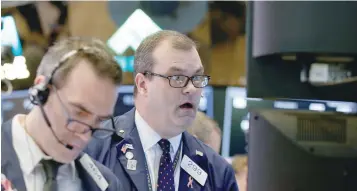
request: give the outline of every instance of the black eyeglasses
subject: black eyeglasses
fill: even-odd
[[[142,74],[146,75],[150,75],[165,78],[169,80],[169,85],[174,88],[181,88],[186,87],[189,81],[191,81],[194,87],[198,88],[202,88],[208,85],[209,79],[210,81],[210,76],[206,75],[196,75],[189,77],[190,76],[180,75],[175,75],[167,76],[155,73],[149,72],[145,72]]]
[[[103,139],[108,138],[108,137],[113,135],[116,131],[115,130],[115,125],[113,117],[110,117],[111,122],[112,124],[112,128],[104,128],[103,125],[104,127],[106,123],[102,122],[101,123],[100,127],[93,127],[93,126],[78,120],[71,118],[68,111],[60,97],[57,92],[55,88],[54,87],[55,93],[56,95],[59,100],[60,104],[63,109],[64,113],[66,116],[67,117],[66,128],[71,131],[68,127],[69,125],[73,125],[77,127],[75,131],[73,132],[78,133],[85,134],[91,131],[92,135],[92,137],[99,139]]]

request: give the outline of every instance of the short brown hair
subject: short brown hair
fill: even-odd
[[[212,132],[217,132],[221,137],[221,130],[217,122],[207,116],[206,115],[206,114],[200,111],[198,111],[196,115],[196,117],[193,123],[187,130],[190,134],[194,135],[200,140],[205,143],[207,143],[211,140],[210,139]]]
[[[246,169],[247,171],[248,165],[248,159],[247,155],[235,155],[232,159],[232,166],[235,172],[235,174],[240,174],[240,173],[245,171]]]
[[[111,51],[103,42],[95,38],[73,37],[68,38],[64,39],[57,42],[52,46],[49,49],[42,59],[40,64],[37,70],[37,75],[50,76],[53,70],[60,64],[61,65],[53,77],[55,82],[61,82],[59,86],[65,82],[68,75],[73,68],[80,60],[84,59],[88,60],[91,65],[96,73],[100,76],[110,79],[114,84],[119,85],[122,80],[122,71],[118,63],[114,60],[114,55]],[[64,63],[60,63],[63,58],[67,54],[72,51],[78,51],[78,52],[68,58]],[[84,49],[82,52],[77,50]]]
[[[137,49],[135,53],[134,66],[134,79],[137,74],[152,70],[154,63],[155,63],[152,54],[155,49],[162,41],[166,40],[170,40],[173,48],[181,50],[190,50],[193,48],[198,48],[198,44],[187,36],[181,33],[175,31],[167,30],[162,30],[150,35],[143,40]],[[135,82],[134,85],[134,95],[136,95],[137,89]]]

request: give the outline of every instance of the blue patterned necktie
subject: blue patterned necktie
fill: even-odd
[[[158,143],[162,149],[163,153],[160,159],[160,163],[159,170],[157,186],[157,191],[168,191],[172,190],[173,191],[175,190],[174,179],[174,174],[173,163],[171,159],[170,152],[170,142],[166,139],[161,139]]]

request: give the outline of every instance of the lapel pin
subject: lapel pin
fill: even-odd
[[[189,188],[193,188],[193,179],[190,175],[189,178],[187,186]]]
[[[130,170],[136,170],[137,162],[136,160],[128,160],[127,165],[127,169]]]
[[[119,130],[119,133],[122,134],[124,133],[124,130]]]
[[[125,157],[129,160],[131,160],[134,156],[132,152],[128,151],[127,153],[126,151]]]
[[[129,149],[134,149],[132,144],[125,144],[125,146]]]
[[[121,150],[125,155],[127,148],[127,146],[125,145],[123,145],[121,149]]]
[[[198,155],[202,157],[203,156],[203,152],[196,150],[196,155]]]

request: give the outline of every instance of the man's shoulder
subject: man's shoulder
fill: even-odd
[[[225,159],[210,147],[201,141],[197,138],[187,133],[186,136],[187,138],[192,139],[191,143],[195,144],[196,149],[197,148],[201,148],[203,153],[205,154],[209,164],[214,167],[218,168],[227,167],[231,167],[231,166],[227,161],[226,159]]]
[[[114,183],[118,183],[117,180],[117,179],[113,172],[107,167],[97,161],[93,159],[92,159],[94,163],[97,167],[98,169],[103,175],[105,177],[109,184]]]
[[[201,150],[202,154],[206,160],[206,164],[203,165],[207,168],[206,169],[208,174],[208,176],[213,177],[211,185],[213,185],[219,190],[238,190],[238,187],[235,178],[235,174],[232,166],[221,156],[215,151],[207,145],[202,142],[195,137],[187,133],[186,138],[191,140],[189,141],[191,145],[189,146]]]
[[[80,168],[79,169],[77,165],[77,170],[84,171],[82,170],[86,169],[87,173],[80,172],[80,176],[81,175],[86,177],[81,177],[88,181],[90,179],[94,180],[94,182],[95,184],[105,186],[106,182],[108,183],[108,188],[105,190],[109,191],[113,191],[120,190],[120,186],[121,186],[118,179],[110,169],[106,167],[102,164],[90,157],[89,156],[90,159],[93,163],[100,173],[95,173],[96,170],[93,170],[93,167],[87,166],[82,164]],[[92,171],[92,173],[88,172],[91,171]],[[89,168],[89,170],[87,169],[85,168]],[[80,163],[82,163],[81,160]],[[104,179],[104,180],[101,179],[105,178]]]

